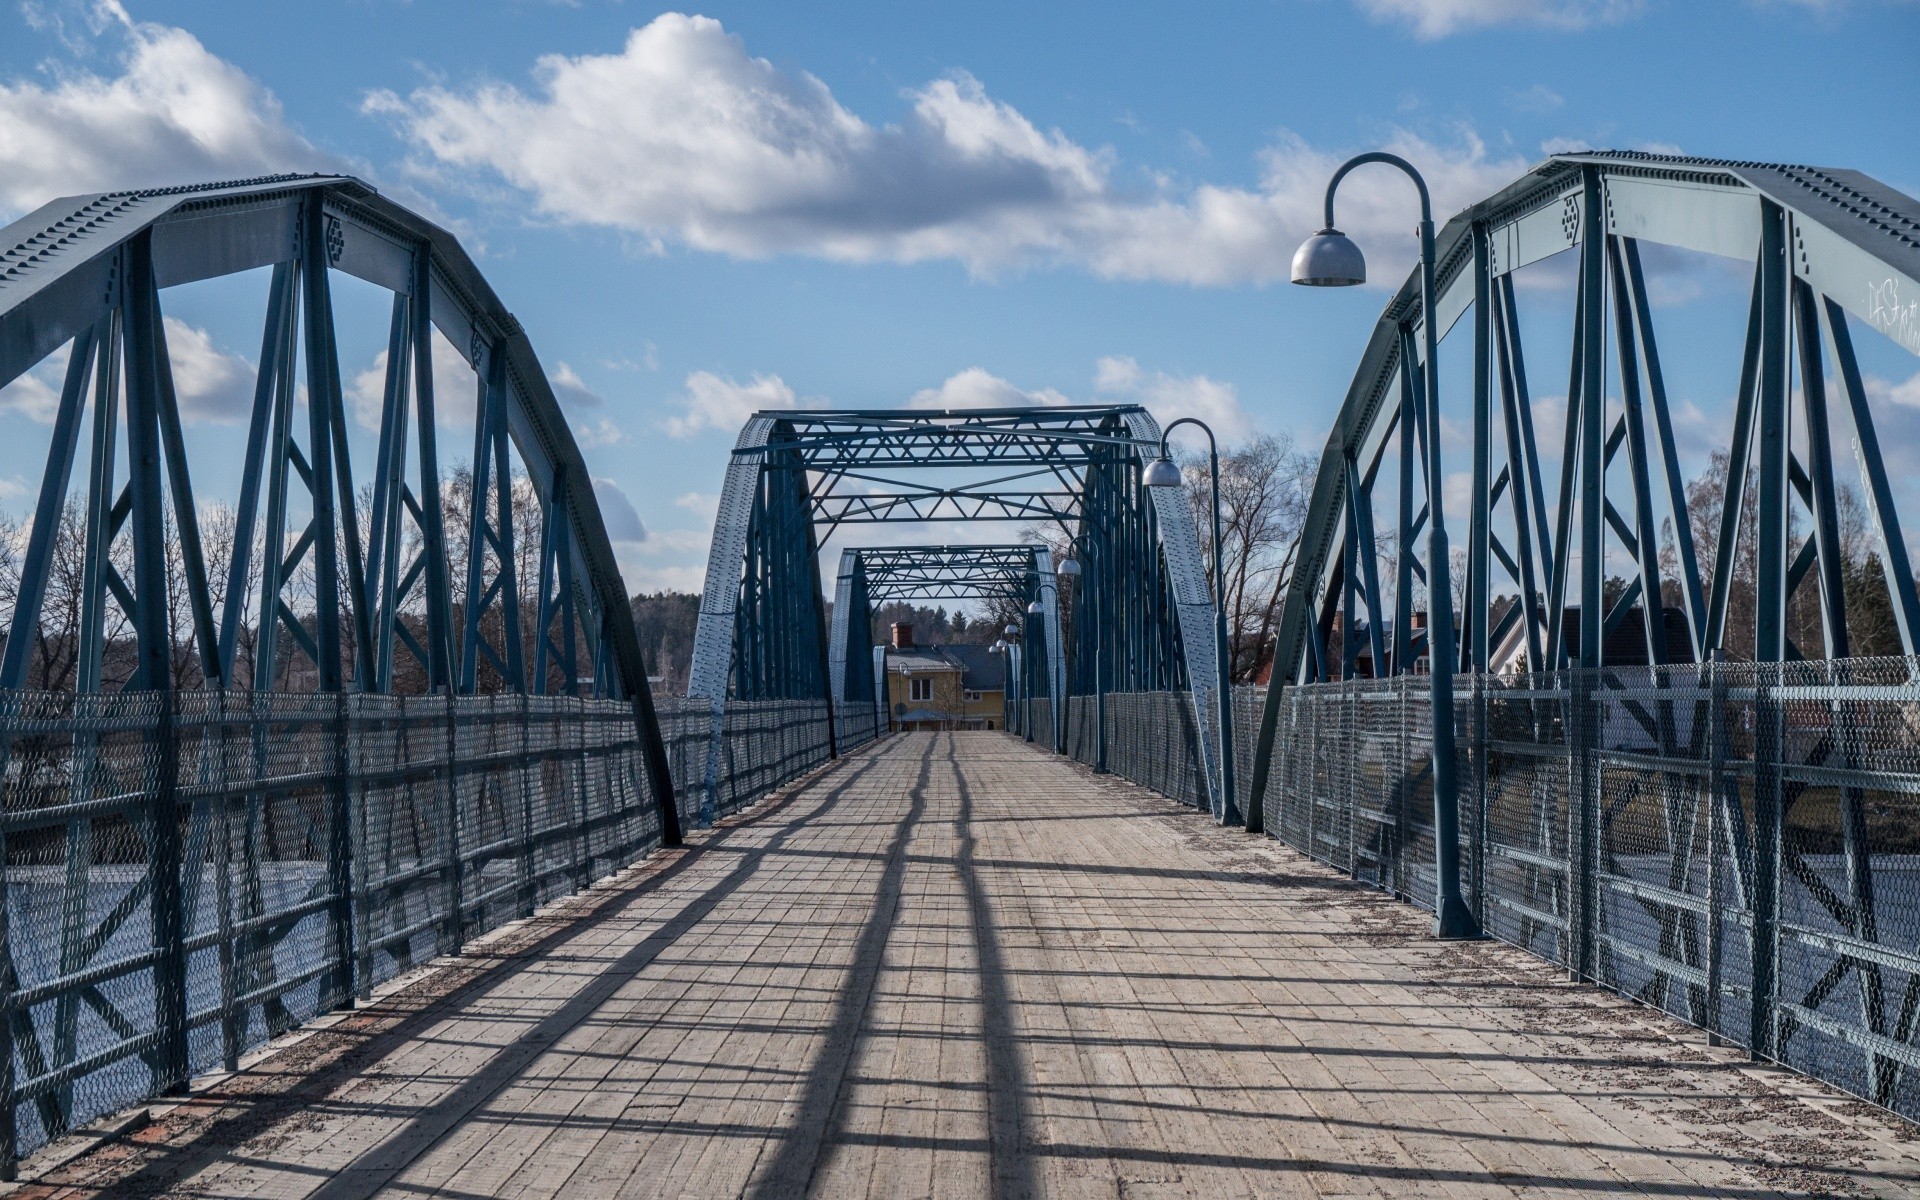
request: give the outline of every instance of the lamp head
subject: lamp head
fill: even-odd
[[[1004,639],[997,640],[989,648],[989,653],[996,654],[1002,654],[1006,652],[1007,644]]]
[[[1148,465],[1144,473],[1143,482],[1145,486],[1161,488],[1181,486],[1182,480],[1181,471],[1171,458],[1164,454]]]
[[[1336,229],[1327,227],[1310,236],[1298,249],[1292,261],[1291,282],[1307,286],[1352,286],[1362,284],[1366,281],[1366,267],[1363,253],[1351,239]]]
[[[1027,611],[1030,616],[1038,617],[1044,615],[1044,608],[1040,600],[1035,599],[1027,606]]]
[[[1061,576],[1068,577],[1077,576],[1081,574],[1082,569],[1077,559],[1070,553],[1056,564],[1056,573]]]
[[[1003,631],[1007,639],[1017,639],[1019,632],[1018,625],[1010,621],[1005,627]]]

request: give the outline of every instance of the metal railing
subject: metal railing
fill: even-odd
[[[0,921],[0,1170],[57,1134],[223,1067],[270,1038],[370,993],[375,985],[627,866],[660,844],[660,825],[631,703],[544,696],[283,695],[207,692],[108,694],[0,692],[0,846],[5,898]],[[711,707],[704,701],[657,701],[683,825],[694,824],[713,759],[720,811],[733,811],[827,759],[827,704],[816,701],[735,702],[726,709],[723,742],[711,756]],[[842,750],[875,737],[876,721],[856,705],[836,723]]]
[[[1466,893],[1487,931],[1588,979],[1909,1117],[1920,1116],[1920,660],[1880,659],[1573,671],[1533,677],[1460,677],[1455,707]],[[1266,829],[1302,851],[1424,907],[1434,903],[1429,694],[1421,678],[1400,678],[1294,687],[1283,694],[1265,809]]]

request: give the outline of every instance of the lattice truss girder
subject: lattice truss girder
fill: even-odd
[[[1686,657],[1699,660],[1715,649],[1761,660],[1845,655],[1850,648],[1841,580],[1840,517],[1830,409],[1839,405],[1852,427],[1866,505],[1904,651],[1913,654],[1920,617],[1908,551],[1852,339],[1849,317],[1920,354],[1920,204],[1857,173],[1636,154],[1561,155],[1450,221],[1438,240],[1436,319],[1444,332],[1466,317],[1472,362],[1471,423],[1473,446],[1461,667],[1485,666],[1499,644],[1517,638],[1530,665],[1598,665],[1605,640],[1626,620],[1641,621],[1649,659],[1664,662],[1669,648],[1661,597],[1677,594],[1687,630]],[[1362,654],[1381,672],[1410,668],[1425,652],[1414,597],[1428,570],[1420,555],[1430,504],[1423,487],[1432,444],[1421,409],[1420,299],[1415,275],[1385,308],[1327,445],[1281,622],[1278,668],[1285,679],[1350,676]],[[1700,562],[1678,459],[1663,359],[1641,248],[1653,242],[1754,264],[1745,343],[1721,348],[1739,367],[1727,494],[1712,562]],[[1522,303],[1513,272],[1566,250],[1577,261],[1567,410],[1558,459],[1542,458],[1522,337]],[[1754,645],[1725,645],[1736,554],[1757,560]],[[1819,590],[1820,646],[1789,644],[1788,602],[1803,585]],[[1384,498],[1374,486],[1389,461],[1398,485]],[[1520,600],[1494,620],[1491,606],[1502,595]],[[1673,545],[1666,564],[1659,550],[1670,519]],[[1617,597],[1604,592],[1609,573],[1625,582]]]
[[[75,643],[74,687],[82,694],[105,691],[117,609],[136,655],[127,690],[233,689],[245,685],[241,643],[251,631],[254,691],[392,692],[398,662],[411,657],[425,689],[474,692],[484,662],[505,691],[621,696],[631,700],[665,837],[678,840],[673,791],[626,593],[582,458],[526,335],[452,236],[350,177],[284,176],[57,200],[0,231],[0,387],[65,348],[69,351],[0,670],[0,690],[28,686],[69,490],[81,503],[82,608]],[[208,537],[193,488],[194,442],[183,422],[163,308],[167,288],[260,268],[271,273],[223,591],[211,587]],[[158,786],[151,802],[99,809],[141,840],[151,885],[108,907],[89,895],[92,820],[69,822],[60,975],[74,979],[96,970],[122,925],[146,911],[153,927],[157,1028],[186,1028],[181,924],[200,879],[182,860],[210,843],[211,805],[174,812],[171,786]],[[354,471],[335,329],[334,279],[345,273],[392,294],[376,453]],[[465,605],[452,597],[432,342],[435,329],[468,356],[477,387]],[[538,496],[537,610],[531,630],[522,623],[512,488],[516,464]],[[25,1007],[13,1007],[5,1031],[28,1065],[72,1072],[72,988],[47,1048]],[[95,741],[75,738],[68,808],[90,813],[116,786],[93,769]],[[344,783],[322,779],[335,807],[305,834],[346,863],[350,800]],[[144,1053],[159,1090],[185,1079],[186,1046],[176,1037]],[[348,884],[334,878],[326,904],[331,938],[349,947]],[[66,1126],[67,1083],[37,1101],[47,1131]],[[88,1000],[115,1030],[136,1026],[96,989]],[[13,951],[0,929],[0,991],[18,984]],[[165,773],[174,771],[164,718],[150,732]],[[262,955],[294,929],[293,921],[261,925]],[[258,888],[236,899],[237,921],[255,916]],[[257,868],[263,847],[252,842],[232,852]],[[271,752],[256,724],[256,760]],[[0,739],[0,765],[14,748]]]
[[[1040,600],[1044,612],[1037,621],[1023,615],[1020,622],[1031,627],[1031,643],[1048,648],[1032,660],[1047,663],[1048,681],[1064,681],[1065,663],[1061,648],[1058,584],[1049,550],[1041,544],[1022,544],[846,548],[841,553],[837,572],[829,655],[830,678],[835,702],[884,700],[871,665],[870,631],[875,605],[897,600],[984,599],[1006,601],[1023,612],[1034,599]],[[1038,690],[1053,695],[1059,682],[1043,682]]]
[[[452,237],[348,177],[278,178],[57,200],[0,233],[0,385],[67,345],[71,350],[15,615],[16,631],[37,622],[61,504],[76,481],[87,504],[85,559],[104,596],[124,610],[141,642],[141,685],[167,686],[159,648],[192,637],[199,676],[215,686],[231,685],[242,626],[258,624],[258,686],[285,675],[290,655],[303,661],[320,688],[390,689],[396,655],[416,659],[430,686],[472,690],[482,661],[510,688],[636,694],[645,675],[620,580],[584,464],[526,336]],[[160,304],[165,288],[259,267],[272,267],[224,604],[215,612]],[[377,448],[370,471],[356,476],[349,454],[330,280],[336,271],[370,282],[393,294]],[[435,328],[466,355],[477,377],[467,560],[469,603],[456,615],[451,601],[430,341]],[[541,504],[536,658],[531,664],[507,629],[520,627],[510,487],[515,464],[525,472]],[[162,594],[166,537],[179,538],[175,586],[186,594],[183,630],[167,605],[142,605],[141,596]],[[24,681],[32,638],[10,637],[0,685]],[[97,664],[103,620],[90,613],[80,659]],[[311,598],[300,600],[289,587],[303,567],[314,576]],[[122,578],[114,546],[128,544],[134,579]],[[255,543],[283,549],[254,563]],[[89,453],[74,479],[83,432]],[[371,512],[357,489],[370,484]]]
[[[1090,693],[1103,677],[1095,670],[1104,646],[1106,690],[1189,689],[1207,730],[1216,678],[1212,605],[1192,514],[1183,493],[1140,486],[1142,455],[1158,442],[1159,426],[1137,405],[959,411],[862,410],[760,413],[742,430],[723,490],[702,605],[689,695],[720,699],[820,694],[814,661],[841,699],[870,696],[864,657],[873,605],[892,598],[1000,594],[1012,587],[1024,604],[1038,598],[1047,615],[1021,658],[1037,697]],[[1058,529],[1080,549],[1084,570],[1075,608],[1088,614],[1059,635],[1060,586],[1047,555],[1023,564],[1017,585],[1010,562],[1032,547],[861,548],[843,552],[837,574],[834,629],[818,651],[784,642],[809,638],[812,623],[798,617],[772,625],[760,616],[775,589],[791,586],[800,599],[775,601],[779,614],[819,611],[823,598],[799,561],[816,562],[818,547],[843,525],[885,521],[1010,521]],[[1216,733],[1201,737],[1210,773],[1217,761]]]
[[[1704,662],[1717,653],[1775,664],[1798,658],[1845,659],[1854,648],[1848,624],[1834,430],[1851,428],[1868,525],[1903,654],[1913,657],[1920,620],[1909,550],[1852,336],[1855,322],[1920,355],[1920,203],[1855,172],[1629,153],[1560,155],[1450,221],[1438,240],[1436,312],[1423,313],[1416,272],[1385,307],[1325,448],[1283,613],[1251,785],[1256,799],[1265,791],[1284,685],[1353,677],[1363,654],[1377,673],[1413,671],[1425,652],[1412,597],[1430,567],[1418,555],[1434,501],[1421,487],[1440,445],[1423,419],[1418,335],[1429,318],[1444,332],[1466,318],[1472,451],[1459,669],[1487,672],[1497,646],[1517,640],[1531,669],[1577,667],[1584,705],[1609,697],[1625,720],[1605,736],[1644,740],[1657,759],[1721,756],[1696,705],[1681,703],[1667,685],[1629,693],[1604,651],[1623,621],[1640,620],[1647,663]],[[1868,1092],[1887,1104],[1920,1023],[1920,980],[1893,988],[1884,973],[1904,961],[1882,954],[1866,789],[1835,781],[1842,861],[1837,883],[1818,877],[1782,835],[1800,801],[1816,794],[1803,773],[1853,781],[1872,753],[1855,728],[1841,688],[1790,738],[1779,708],[1755,724],[1756,761],[1792,760],[1754,773],[1751,783],[1646,768],[1629,785],[1583,796],[1568,852],[1586,874],[1622,871],[1610,831],[1631,805],[1647,805],[1667,836],[1666,896],[1690,889],[1700,852],[1730,860],[1735,903],[1757,911],[1743,935],[1756,980],[1777,970],[1776,900],[1789,874],[1845,948],[1795,1006],[1811,1014],[1853,978],[1872,1056]],[[1710,562],[1696,544],[1687,481],[1682,479],[1665,376],[1677,351],[1738,365],[1727,475]],[[1647,245],[1671,246],[1751,264],[1751,287],[1742,339],[1720,347],[1660,339],[1644,261]],[[1565,425],[1542,456],[1523,341],[1518,269],[1566,251],[1575,262]],[[1642,893],[1643,906],[1662,931],[1654,984],[1697,985],[1703,959],[1691,913]],[[1614,945],[1601,917],[1569,928],[1576,971],[1590,975]],[[1744,571],[1753,609],[1752,644],[1729,644],[1731,592]],[[1564,730],[1583,778],[1598,780],[1599,728]],[[1788,604],[1805,588],[1818,622],[1817,645],[1793,643]],[[1750,1045],[1773,1055],[1796,1026],[1775,1028],[1756,1005]],[[1378,497],[1374,486],[1386,461],[1396,462],[1394,494]],[[1664,606],[1679,608],[1685,636],[1670,644]],[[1547,799],[1536,794],[1534,821],[1551,824]],[[1498,596],[1518,599],[1495,617]]]

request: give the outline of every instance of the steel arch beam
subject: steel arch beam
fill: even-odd
[[[372,283],[396,296],[383,440],[393,424],[395,396],[405,394],[408,355],[426,420],[420,429],[423,470],[437,471],[432,451],[430,327],[461,349],[479,374],[495,425],[481,424],[481,445],[497,468],[511,443],[543,507],[542,613],[577,619],[602,664],[593,677],[603,691],[631,700],[669,841],[678,837],[671,781],[629,603],[581,454],[525,330],[451,234],[350,176],[283,176],[57,199],[0,231],[0,387],[71,342],[73,375],[95,354],[97,385],[112,386],[106,344],[127,324],[130,379],[146,389],[149,370],[177,509],[183,541],[194,539],[183,450],[180,446],[156,298],[176,285],[267,267],[275,269],[249,455],[279,437],[273,412],[291,412],[295,307],[303,311],[313,416],[310,472],[317,510],[324,494],[352,499],[355,484],[341,456],[337,488],[324,461],[344,440],[328,278],[336,270]],[[361,547],[350,507],[339,515],[357,653],[352,686],[382,691],[390,681],[371,661],[386,632],[373,629],[384,577],[398,587],[393,555],[377,546]],[[208,679],[225,682],[232,649],[206,615],[196,631]],[[434,683],[444,685],[456,670],[451,630],[431,634],[421,656],[435,660]],[[378,495],[375,534],[390,534],[404,497],[378,491]],[[429,618],[444,617],[444,583],[424,563]],[[497,532],[499,569],[510,584],[511,542]],[[398,478],[397,449],[383,442],[380,471]],[[64,466],[43,481],[43,500],[66,485]],[[525,670],[508,672],[510,686],[526,687]],[[199,609],[203,573],[188,584]],[[270,470],[261,459],[260,475],[283,469],[277,450]],[[274,612],[264,611],[262,627],[277,629]],[[16,686],[22,664],[9,662]]]
[[[762,543],[754,517],[777,476],[803,477],[813,526],[829,533],[840,525],[888,520],[1007,520],[1054,525],[1077,540],[1103,536],[1087,530],[1090,472],[1102,472],[1103,503],[1116,501],[1113,471],[1138,473],[1143,450],[1157,447],[1160,430],[1152,416],[1139,406],[1062,406],[979,410],[807,410],[757,414],[742,428],[724,483],[697,632],[689,696],[709,698],[718,717],[728,697],[791,683],[762,680],[740,618],[742,598],[758,587],[762,560],[785,553]],[[1231,809],[1221,790],[1219,734],[1210,717],[1217,688],[1213,605],[1192,513],[1182,490],[1134,487],[1125,501],[1136,540],[1132,574],[1108,580],[1139,593],[1119,616],[1134,618],[1127,630],[1160,643],[1153,655],[1142,649],[1129,660],[1157,664],[1124,676],[1140,688],[1190,689],[1198,718],[1200,754],[1217,816]],[[875,548],[843,552],[836,578],[835,628],[825,649],[827,690],[842,698],[852,695],[853,621],[859,604],[939,584],[927,571],[926,547],[904,551]],[[1051,555],[1039,550],[1019,595],[1042,602],[1047,680],[1056,699],[1073,692]],[[921,575],[876,584],[875,573],[890,554],[917,553]],[[994,472],[994,478],[954,483],[952,471]],[[1004,580],[968,579],[965,588],[1006,587]],[[1064,721],[1056,722],[1056,750],[1064,744]],[[925,471],[948,472],[944,480],[926,482]],[[982,555],[992,547],[948,548]],[[1092,639],[1084,624],[1075,639]],[[809,547],[826,538],[809,534]]]
[[[1920,203],[1854,171],[1627,152],[1555,155],[1514,183],[1451,218],[1437,239],[1436,313],[1421,312],[1417,270],[1385,305],[1327,440],[1278,628],[1273,673],[1255,757],[1254,809],[1264,792],[1281,693],[1286,686],[1330,673],[1317,649],[1351,580],[1343,569],[1355,479],[1370,479],[1393,432],[1400,431],[1402,470],[1435,432],[1401,423],[1416,332],[1431,318],[1442,335],[1472,308],[1476,324],[1476,414],[1504,410],[1509,463],[1500,480],[1478,475],[1467,612],[1490,600],[1486,563],[1497,557],[1518,577],[1538,579],[1543,605],[1528,588],[1514,616],[1544,642],[1548,668],[1567,657],[1560,636],[1573,541],[1591,549],[1611,533],[1648,580],[1633,586],[1657,595],[1657,562],[1637,550],[1651,526],[1645,507],[1614,512],[1603,478],[1615,455],[1625,455],[1639,506],[1653,496],[1684,513],[1637,244],[1650,242],[1756,263],[1755,300],[1739,401],[1728,512],[1739,512],[1747,440],[1760,425],[1783,432],[1790,389],[1785,366],[1794,316],[1816,424],[1816,450],[1823,451],[1825,388],[1817,386],[1822,330],[1859,428],[1863,473],[1907,653],[1915,652],[1909,622],[1920,620],[1906,553],[1848,340],[1847,315],[1920,355]],[[1521,357],[1512,272],[1577,246],[1583,250],[1570,406],[1583,412],[1584,430],[1569,424],[1557,529],[1549,529]],[[1832,508],[1819,461],[1800,472],[1792,454],[1761,466],[1762,608],[1777,610],[1808,568],[1790,574],[1780,549],[1790,493],[1807,500],[1818,535]],[[1696,656],[1722,645],[1727,569],[1715,571],[1715,596],[1704,597],[1688,539],[1679,582]],[[1602,621],[1597,570],[1584,584],[1582,658],[1597,666],[1605,634],[1629,609],[1623,602]],[[1603,359],[1612,329],[1626,409],[1609,433],[1598,421],[1609,373]],[[1504,494],[1516,507],[1515,550],[1489,542],[1489,507]],[[1760,658],[1783,656],[1777,621],[1762,611]],[[1654,603],[1643,605],[1651,654],[1664,640]],[[1492,630],[1469,627],[1468,664]],[[1585,515],[1574,528],[1575,482],[1586,489]],[[1403,502],[1401,538],[1423,523]],[[1719,548],[1729,554],[1737,528],[1727,527]],[[1828,629],[1845,616],[1829,604]],[[1407,633],[1404,609],[1394,639]]]

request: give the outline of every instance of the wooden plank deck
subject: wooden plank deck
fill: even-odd
[[[851,756],[678,852],[664,854],[210,1086],[127,1140],[73,1160],[18,1189],[27,1196],[327,1197],[918,1196],[1094,1197],[1644,1195],[1656,1196],[1913,1195],[1920,1191],[1920,1140],[1914,1127],[1797,1077],[1706,1048],[1699,1033],[1564,978],[1547,965],[1500,944],[1440,945],[1425,938],[1425,915],[1349,883],[1272,841],[1214,827],[1202,816],[996,733],[902,735]]]

